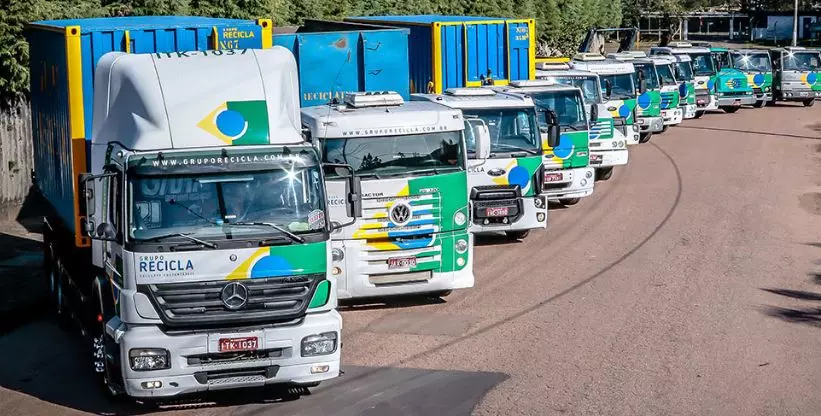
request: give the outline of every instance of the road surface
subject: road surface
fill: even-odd
[[[234,393],[161,409],[108,403],[93,387],[78,338],[60,331],[46,319],[34,319],[0,337],[0,414],[67,415],[89,413],[243,415],[463,415],[821,415],[821,197],[821,107],[781,106],[759,110],[745,109],[735,114],[710,114],[653,137],[650,143],[631,148],[630,165],[616,170],[611,180],[597,183],[594,195],[571,208],[550,210],[548,231],[533,233],[523,242],[513,244],[494,238],[481,239],[475,253],[476,288],[455,292],[445,299],[349,306],[344,309],[343,377],[306,392],[297,399],[285,392]]]

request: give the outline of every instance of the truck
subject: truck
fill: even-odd
[[[634,81],[633,76],[635,69],[632,63],[609,59],[601,55],[590,53],[580,53],[575,55],[569,63],[570,68],[592,72],[599,75],[601,88],[604,93],[603,98],[606,110],[613,117],[615,129],[621,130],[625,137],[628,145],[634,145],[640,142],[640,129],[636,121],[636,93],[637,87]]]
[[[772,88],[773,82],[773,69],[770,57],[767,50],[759,49],[738,49],[729,51],[729,64],[733,68],[743,72],[747,78],[748,83],[752,88],[755,101],[752,105],[758,109],[774,101]]]
[[[335,230],[331,235],[333,272],[338,281],[338,298],[343,299],[382,298],[399,295],[447,296],[452,290],[473,287],[473,236],[469,231],[470,212],[468,198],[467,151],[464,136],[465,123],[461,111],[431,102],[406,101],[396,91],[348,93],[343,100],[301,109],[302,123],[307,136],[321,150],[322,162],[346,167],[341,171],[335,168],[325,172],[331,222]],[[477,136],[477,150],[490,149],[486,132]],[[356,200],[346,199],[351,188],[357,196]]]
[[[477,128],[465,128],[470,212],[470,233],[483,234],[504,232],[510,240],[523,240],[533,229],[544,229],[547,225],[547,199],[542,193],[544,174],[542,155],[542,142],[534,101],[529,97],[502,93],[486,88],[450,88],[442,94],[414,94],[411,99],[441,104],[461,111],[468,124]],[[489,153],[481,154],[477,150],[478,129],[487,129],[490,139]]]
[[[633,52],[609,53],[608,58],[619,61],[630,62],[636,70],[633,75],[635,84],[638,85],[638,94],[636,98],[636,109],[637,123],[640,129],[642,143],[649,141],[653,134],[664,131],[664,119],[661,114],[661,82],[654,62]]]
[[[717,64],[718,72],[717,79],[721,80],[716,85],[716,94],[719,100],[719,106],[726,112],[734,112],[738,110],[741,105],[754,105],[756,101],[752,87],[747,80],[747,77],[745,73],[733,67],[733,61],[729,49],[718,47],[709,47],[713,55]],[[724,105],[721,103],[730,103]]]
[[[284,384],[311,386],[339,375],[342,321],[336,309],[336,279],[330,272],[330,224],[319,152],[301,135],[296,63],[290,51],[277,47],[264,50],[208,49],[207,43],[190,42],[210,35],[214,23],[221,29],[245,25],[231,21],[176,17],[101,19],[39,22],[30,28],[33,143],[35,151],[35,182],[52,212],[44,218],[44,269],[49,285],[49,306],[60,322],[77,322],[92,351],[91,366],[107,396],[154,400],[216,390]],[[154,53],[100,52],[113,37],[100,34],[124,35],[136,38],[151,32],[181,35],[175,42],[154,42]]]
[[[680,89],[681,85],[676,76],[677,70],[676,63],[676,59],[671,56],[654,56],[646,59],[653,62],[659,79],[661,101],[660,106],[665,131],[671,125],[677,125],[681,123],[683,119],[684,111],[680,106],[680,102],[681,94]]]
[[[410,93],[428,93],[441,94],[449,88],[476,87],[486,85],[507,85],[510,81],[534,79],[535,70],[536,40],[536,25],[534,19],[526,19],[472,16],[420,15],[398,15],[394,16],[365,16],[344,18],[344,22],[364,23],[409,29],[408,50],[410,61]]]
[[[595,169],[596,180],[609,180],[612,176],[614,167],[628,164],[629,154],[627,148],[627,132],[632,136],[634,130],[625,125],[622,118],[616,118],[608,111],[605,103],[599,75],[593,72],[571,69],[567,63],[563,62],[549,63],[549,62],[537,63],[537,79],[542,79],[561,84],[574,86],[582,91],[587,110],[587,118],[591,121],[590,138],[590,154],[591,164]],[[597,120],[593,123],[593,105],[597,107]],[[614,124],[617,119],[623,122],[618,125]]]
[[[802,102],[805,107],[813,106],[816,99],[821,98],[821,59],[821,54],[818,50],[808,49],[801,47],[787,47],[769,49],[774,74],[773,81],[773,97],[775,101],[795,101]]]
[[[582,93],[578,88],[545,80],[512,81],[508,86],[491,87],[499,92],[531,97],[540,113],[545,116],[539,118],[539,124],[545,132],[542,136],[544,153],[543,163],[545,171],[543,185],[543,192],[549,200],[555,200],[566,206],[575,205],[583,198],[592,195],[594,191],[595,172],[591,164],[589,137],[590,129]],[[597,108],[592,111],[597,120]]]
[[[696,118],[700,118],[706,111],[721,109],[729,113],[736,112],[742,104],[751,105],[755,102],[751,88],[747,84],[746,77],[737,70],[722,71],[713,53],[709,47],[701,46],[697,47],[687,42],[670,42],[666,47],[651,47],[650,55],[657,54],[669,55],[688,54],[692,60],[695,78],[696,100],[697,107]]]
[[[691,58],[688,55],[681,54],[677,55],[666,55],[675,61],[674,67],[675,69],[675,77],[679,84],[680,107],[682,108],[684,119],[691,119],[695,118],[697,109],[694,76]]]

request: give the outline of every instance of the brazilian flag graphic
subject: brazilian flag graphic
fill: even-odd
[[[220,105],[196,125],[229,145],[254,145],[267,144],[269,130],[267,108],[265,100],[257,100],[253,101],[228,101]]]

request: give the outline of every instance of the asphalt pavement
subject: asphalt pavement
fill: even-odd
[[[654,136],[649,143],[630,148],[630,165],[616,169],[611,180],[597,183],[594,195],[569,208],[550,207],[548,231],[533,233],[519,244],[492,237],[479,238],[475,252],[476,286],[441,299],[418,299],[343,306],[343,376],[311,390],[237,392],[161,408],[107,402],[93,386],[79,338],[36,316],[0,337],[0,415],[70,415],[82,413],[244,415],[673,415],[821,415],[821,197],[821,104],[810,109],[788,104],[757,110],[746,108],[735,114],[711,113]]]

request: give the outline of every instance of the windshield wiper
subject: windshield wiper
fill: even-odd
[[[523,148],[518,146],[507,144],[501,143],[497,144],[497,145],[512,149],[519,151],[521,151],[534,155],[538,155],[539,153],[538,151],[531,149]]]
[[[158,241],[173,237],[181,237],[197,243],[209,248],[214,249],[218,247],[215,243],[210,242],[194,237],[190,235],[192,233],[171,233],[162,235],[145,239],[142,241]]]
[[[300,243],[305,243],[304,238],[285,229],[280,226],[273,223],[265,222],[235,222],[233,223],[226,223],[225,226],[267,226],[273,228],[281,233],[285,235],[294,241]]]

